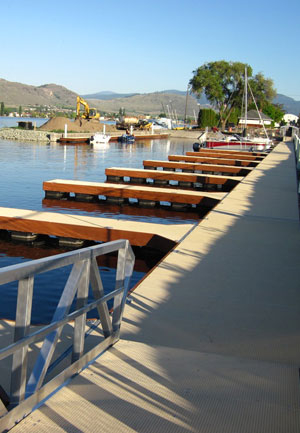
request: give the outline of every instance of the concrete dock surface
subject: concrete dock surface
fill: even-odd
[[[300,295],[299,274],[300,238],[296,171],[293,143],[280,143],[240,184],[219,203],[141,283],[130,296],[131,302],[126,306],[120,341],[14,428],[13,432],[132,432],[259,433],[298,433],[300,429],[299,367],[300,363]]]

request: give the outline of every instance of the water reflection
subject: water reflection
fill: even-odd
[[[191,141],[185,142],[177,140],[162,140],[138,141],[132,144],[110,143],[107,148],[97,148],[85,144],[81,146],[75,145],[62,145],[55,143],[35,143],[0,140],[1,181],[0,186],[0,206],[5,207],[20,208],[41,211],[43,210],[112,218],[116,217],[163,224],[178,224],[197,221],[199,217],[196,213],[171,212],[164,209],[143,209],[133,205],[115,206],[109,206],[99,203],[82,203],[71,201],[46,200],[42,189],[43,181],[54,179],[69,179],[101,182],[105,181],[105,168],[115,166],[133,168],[142,168],[144,159],[166,159],[169,153],[180,154],[192,149]],[[63,271],[55,271],[53,275],[41,275],[36,280],[34,291],[33,323],[40,323],[50,320],[68,274],[67,269]],[[0,267],[23,262],[29,260],[63,252],[54,245],[38,244],[26,245],[9,241],[0,232]],[[0,285],[0,294],[2,301],[0,307],[0,318],[7,318],[14,319],[17,286],[15,282],[8,285]],[[100,268],[103,275],[105,291],[109,291],[114,287],[115,269],[115,258],[110,258],[108,263],[99,263]],[[153,258],[146,256],[137,259],[132,284],[140,280],[159,258]]]
[[[26,143],[0,140],[0,156],[2,175],[3,180],[0,185],[1,206],[39,210],[43,210],[42,202],[44,195],[42,188],[43,181],[54,179],[70,179],[86,181],[105,182],[105,168],[112,167],[142,168],[144,159],[153,159],[166,160],[169,154],[181,154],[192,149],[192,142],[179,140],[152,140],[138,141],[132,144],[110,143],[108,148],[99,150],[87,145],[62,145],[55,143]]]

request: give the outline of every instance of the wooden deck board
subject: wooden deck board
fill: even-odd
[[[235,185],[244,178],[236,176],[234,178],[230,176],[212,175],[199,174],[187,173],[181,173],[170,171],[160,171],[150,170],[134,169],[114,167],[109,167],[111,168],[106,168],[105,172],[106,176],[112,176],[149,179],[158,180],[156,179],[162,180],[171,181],[169,180],[188,182],[207,184],[224,185],[226,184]]]
[[[230,154],[226,153],[226,158],[229,159],[237,159],[243,160],[260,161],[264,159],[264,157],[262,156],[258,156],[246,154],[243,155],[242,153],[238,154],[239,155],[234,154]],[[202,150],[198,152],[186,152],[187,157],[188,156],[200,156],[204,155],[215,157],[223,157],[224,155],[221,151],[217,151],[213,150],[212,151],[208,150]]]
[[[198,163],[202,162],[202,163],[235,166],[252,167],[256,167],[261,161],[246,160],[236,159],[229,159],[225,157],[227,156],[221,157],[214,157],[204,156],[198,155],[200,156],[177,155],[169,155],[168,158],[169,161],[182,161]]]
[[[102,195],[112,197],[132,198],[159,201],[167,201],[173,203],[199,204],[203,202],[213,204],[224,198],[225,193],[210,193],[194,191],[186,191],[174,189],[170,189],[117,184],[91,182],[87,182],[59,179],[56,179],[43,182],[43,189],[46,191],[52,191],[96,195],[94,196]]]
[[[239,167],[235,166],[206,164],[198,163],[169,161],[153,160],[144,160],[143,163],[145,169],[151,167],[170,168],[183,170],[188,169],[195,171],[210,172],[217,172],[229,174],[230,173],[239,175],[244,176],[248,174],[254,168],[250,167]]]
[[[105,242],[120,239],[128,239],[132,245],[153,247],[162,251],[167,251],[187,233],[194,224],[187,223],[172,225],[156,224],[126,220],[109,218],[91,217],[80,215],[63,214],[51,212],[40,212],[32,210],[6,208],[0,207],[0,229],[4,230],[39,234],[53,236]]]
[[[248,155],[265,157],[269,154],[267,152],[263,152],[255,151],[252,152],[248,150],[244,151],[231,149],[223,149],[225,150],[218,148],[219,149],[215,149],[209,148],[211,149],[204,148],[200,148],[197,152],[205,154],[207,153],[211,153],[215,154],[219,153],[223,155],[227,155],[225,154],[232,155],[241,155],[243,156]]]

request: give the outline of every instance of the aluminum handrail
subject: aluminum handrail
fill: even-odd
[[[1,431],[10,428],[19,420],[32,411],[35,405],[44,399],[71,376],[78,372],[90,361],[119,340],[120,328],[125,302],[134,265],[135,258],[128,240],[118,240],[99,245],[36,260],[0,269],[0,284],[4,284],[14,281],[19,281],[13,343],[0,350],[0,361],[12,355],[10,403],[6,409],[0,399],[0,423]],[[30,331],[34,280],[36,275],[64,267],[69,265],[73,265],[51,322],[38,330]],[[61,336],[63,327],[70,322],[74,322],[73,350],[70,364],[49,381],[44,381],[58,341]],[[104,295],[104,290],[96,259],[98,256],[118,251],[115,289],[108,294]],[[93,308],[97,308],[100,318],[99,325],[102,329],[103,337],[94,348],[85,351],[86,316]],[[42,341],[42,345],[29,375],[27,371],[29,345]],[[110,299],[114,299],[112,315],[109,314],[107,303]],[[88,294],[90,285],[93,291],[94,301],[88,303]],[[77,302],[75,311],[69,313],[73,300],[77,295]]]
[[[0,360],[4,359],[25,346],[41,340],[41,338],[47,335],[51,332],[64,325],[73,321],[78,317],[84,313],[87,313],[95,308],[100,304],[103,304],[114,298],[117,294],[121,293],[123,289],[118,289],[111,292],[100,299],[90,303],[86,306],[67,315],[65,318],[47,325],[31,334],[6,347],[7,348],[0,349]]]
[[[300,168],[300,129],[296,127],[293,127],[293,140],[295,151],[296,162],[296,166],[298,174],[299,176]]]

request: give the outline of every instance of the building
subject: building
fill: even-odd
[[[247,113],[247,123],[245,120],[245,116],[240,118],[239,121],[239,125],[240,125],[244,126],[246,122],[248,127],[262,127],[264,123],[265,126],[270,126],[273,120],[268,116],[265,114],[261,112],[259,113],[255,110],[249,110]]]
[[[298,116],[297,116],[293,114],[285,114],[283,118],[283,119],[287,124],[292,123],[292,122],[296,124],[298,121]]]

